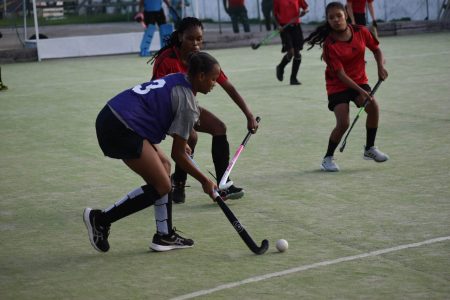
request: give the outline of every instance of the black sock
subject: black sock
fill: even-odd
[[[186,172],[180,167],[179,167],[177,163],[175,166],[175,170],[173,174],[173,180],[176,182],[185,182],[187,179],[187,172]],[[192,152],[191,157],[192,158],[193,158],[194,152]]]
[[[212,156],[215,168],[216,174],[217,183],[219,183],[228,166],[230,156],[229,145],[226,134],[219,136],[213,136],[212,143]]]
[[[104,210],[102,216],[103,216],[102,221],[107,224],[110,224],[134,213],[144,209],[154,204],[157,199],[161,198],[157,191],[153,187],[149,185],[145,185],[127,194],[124,198],[120,200],[110,207]]]
[[[291,77],[290,78],[291,80],[295,80],[297,79],[297,75],[300,67],[301,61],[301,56],[300,58],[296,58],[294,57],[292,65]]]
[[[337,148],[337,147],[339,143],[337,143],[335,142],[330,139],[328,145],[327,151],[325,157],[329,156],[333,156],[336,148]]]
[[[286,65],[290,62],[292,57],[289,57],[288,54],[285,54],[282,59],[279,65],[278,66],[283,69],[284,69]]]
[[[377,128],[366,128],[367,135],[366,136],[366,143],[365,150],[367,150],[371,148],[374,144],[377,132]]]

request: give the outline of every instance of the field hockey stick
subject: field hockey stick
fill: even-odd
[[[234,183],[231,181],[227,182],[232,169],[236,163],[237,160],[241,153],[244,149],[248,141],[253,133],[249,130],[240,146],[238,148],[228,166],[219,183],[219,189],[221,190],[225,190],[230,187]],[[260,117],[256,117],[256,122],[260,122],[261,118]]]
[[[244,242],[253,253],[260,255],[265,253],[269,247],[269,243],[267,239],[264,239],[261,244],[261,246],[258,246],[231,210],[225,203],[219,194],[218,191],[214,191],[215,202],[217,202],[229,221],[238,233]],[[188,158],[197,169],[200,168],[191,156],[187,155]]]
[[[261,45],[265,45],[265,44],[276,36],[281,32],[281,30],[277,30],[272,32],[262,39],[260,42],[256,43],[251,43],[251,48],[254,50],[258,49]]]
[[[258,43],[251,43],[251,48],[254,50],[258,49],[261,45],[264,45],[276,36],[280,34],[284,29],[295,22],[298,18],[298,17],[291,19],[287,24],[286,24],[280,28],[275,31],[272,32],[267,35]]]
[[[339,150],[341,152],[343,152],[344,148],[345,148],[347,139],[352,129],[359,118],[360,115],[365,108],[369,102],[369,98],[367,98],[364,103],[362,107],[359,110],[344,139]],[[374,95],[380,85],[382,81],[380,78],[369,95],[372,97]]]
[[[215,200],[218,204],[234,228],[248,247],[252,252],[258,255],[264,254],[268,250],[269,242],[266,238],[262,241],[261,246],[258,246],[234,214],[226,204],[220,196],[216,190],[215,193]]]
[[[171,5],[166,3],[167,7],[168,7],[169,11],[170,14],[173,19],[177,19],[173,21],[177,22],[175,21],[180,21],[181,19],[181,18],[175,8]]]

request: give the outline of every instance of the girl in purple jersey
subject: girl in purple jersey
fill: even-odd
[[[171,156],[178,164],[201,183],[204,191],[214,200],[213,192],[217,189],[217,185],[197,169],[188,158],[190,151],[187,140],[192,129],[199,117],[199,108],[194,95],[198,92],[205,94],[212,90],[220,73],[220,67],[217,61],[207,53],[199,52],[191,55],[187,74],[175,73],[156,80],[141,84],[123,92],[111,99],[98,115],[96,122],[96,128],[99,145],[106,156],[123,160],[126,166],[143,178],[146,184],[130,192],[123,198],[105,210],[86,208],[83,217],[92,247],[101,252],[107,252],[110,246],[108,240],[109,230],[112,223],[154,204],[157,233],[153,237],[150,248],[155,251],[166,251],[174,249],[193,247],[193,241],[177,234],[172,224],[171,201],[167,198],[171,189],[170,174],[170,161],[158,145],[167,134],[173,137]]]

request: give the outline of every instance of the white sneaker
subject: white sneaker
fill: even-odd
[[[324,158],[321,165],[321,169],[324,171],[332,172],[336,172],[339,171],[339,167],[334,161],[334,157],[332,156],[326,156],[328,157],[324,157]]]
[[[377,147],[373,146],[367,150],[364,151],[364,153],[363,158],[366,160],[373,160],[377,162],[384,162],[388,160],[389,158],[390,157],[386,154],[380,151]]]

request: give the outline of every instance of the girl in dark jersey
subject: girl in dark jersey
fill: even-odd
[[[385,80],[388,74],[384,66],[383,54],[378,46],[378,42],[364,26],[348,25],[346,12],[344,6],[338,2],[330,2],[326,8],[326,23],[318,27],[305,41],[311,45],[310,50],[315,44],[323,48],[323,58],[327,65],[325,76],[329,110],[334,112],[336,120],[336,125],[330,136],[327,151],[321,165],[322,170],[329,171],[340,171],[334,160],[334,153],[342,137],[348,128],[350,123],[349,114],[349,102],[353,101],[358,107],[362,106],[365,100],[370,99],[365,109],[367,114],[366,127],[367,135],[363,158],[380,162],[386,161],[389,157],[374,146],[379,120],[379,107],[375,99],[369,95],[371,89],[368,84],[368,80],[365,70],[365,63],[364,58],[366,46],[373,52],[377,65],[379,79]]]
[[[174,31],[164,47],[160,50],[152,57],[151,62],[154,63],[152,79],[156,79],[171,73],[187,71],[187,59],[191,53],[200,51],[203,40],[203,26],[200,20],[190,17],[183,19],[178,29]],[[194,127],[189,138],[188,143],[193,151],[197,142],[197,136],[196,131],[212,134],[212,156],[215,168],[217,181],[220,181],[228,165],[230,156],[229,146],[226,134],[226,126],[219,118],[209,111],[200,106],[200,121]],[[255,133],[258,127],[258,123],[243,99],[222,71],[217,80],[217,81],[246,116],[248,129]],[[185,200],[185,193],[184,188],[187,176],[183,169],[176,165],[175,172],[172,176],[173,186],[173,202],[182,204]],[[223,198],[230,199],[236,199],[242,197],[244,193],[242,188],[232,186],[221,194]]]
[[[109,248],[108,237],[111,224],[125,217],[154,204],[157,233],[153,237],[150,248],[155,251],[166,251],[178,248],[193,247],[193,241],[182,237],[176,233],[172,223],[171,201],[167,199],[171,189],[170,174],[170,161],[158,145],[169,134],[173,139],[171,157],[184,169],[201,183],[204,191],[214,200],[213,192],[218,186],[197,169],[186,155],[191,153],[187,140],[194,125],[199,119],[200,111],[194,95],[198,92],[205,94],[212,90],[220,73],[220,65],[211,55],[201,52],[191,55],[187,74],[179,73],[169,75],[156,80],[138,85],[119,94],[110,100],[97,117],[96,128],[99,145],[106,156],[122,160],[130,169],[143,178],[146,184],[130,192],[122,199],[104,210],[85,208],[83,217],[92,247],[101,252],[107,252]]]

